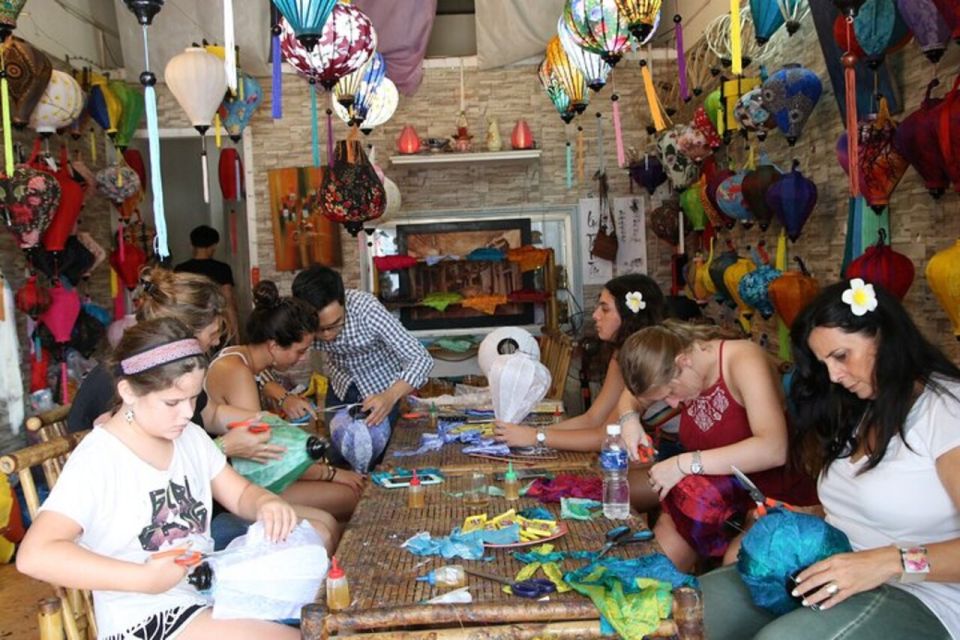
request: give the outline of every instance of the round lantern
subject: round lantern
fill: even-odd
[[[357,121],[361,126],[361,130],[365,133],[369,133],[372,129],[385,123],[392,117],[398,105],[399,95],[395,84],[385,76],[365,101],[369,105],[366,109],[365,116],[362,121]],[[344,122],[350,124],[353,119],[349,111],[333,99],[333,109]],[[358,119],[362,112],[360,106],[362,102],[356,101],[352,110]]]
[[[657,143],[658,155],[674,190],[681,191],[696,181],[700,172],[699,167],[680,151],[679,144],[679,139],[685,130],[687,125],[676,125],[670,129],[666,130],[658,139]]]
[[[785,229],[788,236],[792,241],[796,241],[799,237],[806,222],[816,205],[818,192],[816,185],[798,170],[799,162],[795,160],[792,171],[786,173],[768,189],[765,198],[766,204],[775,214]]]
[[[342,77],[335,85],[333,93],[337,102],[350,110],[354,120],[360,123],[364,118],[366,113],[365,106],[362,116],[353,109],[355,104],[363,101],[364,96],[372,92],[385,76],[386,68],[383,55],[375,51],[365,64],[355,71]]]
[[[744,277],[756,269],[754,261],[748,258],[738,257],[736,261],[725,269],[723,273],[724,288],[728,291],[738,310],[738,320],[746,333],[750,333],[750,324],[749,319],[753,314],[753,308],[744,301],[740,294],[740,285]]]
[[[931,97],[931,91],[935,85],[932,80],[926,90],[926,95],[919,108],[903,120],[896,129],[894,136],[894,144],[897,150],[914,168],[924,181],[925,186],[934,198],[941,196],[949,185],[949,180],[939,142],[939,123],[937,106],[942,102],[941,98]]]
[[[98,192],[117,206],[123,204],[125,200],[139,194],[142,188],[138,175],[134,170],[124,164],[114,164],[98,171],[96,175],[97,187]]]
[[[637,42],[643,43],[655,33],[656,27],[660,20],[661,0],[616,0],[617,8],[627,23],[628,28]]]
[[[373,54],[377,46],[376,32],[370,19],[354,5],[336,3],[329,18],[323,27],[322,34],[314,48],[307,48],[298,40],[292,27],[286,20],[281,20],[280,45],[284,60],[293,66],[298,73],[321,84],[326,90],[331,90],[340,79],[361,68]]]
[[[740,297],[745,303],[758,311],[764,319],[769,319],[775,312],[769,296],[769,287],[771,283],[782,275],[781,271],[770,266],[767,257],[761,260],[759,252],[755,249],[752,255],[757,268],[744,276],[739,283],[738,290]],[[762,254],[762,247],[757,248]]]
[[[765,140],[769,129],[775,128],[776,124],[770,113],[763,105],[761,88],[757,87],[743,94],[738,100],[734,110],[734,116],[743,128],[748,131],[755,132],[759,140]]]
[[[942,57],[950,38],[950,29],[940,15],[934,0],[897,0],[896,4],[899,14],[909,29],[913,34],[924,55],[934,64],[938,63]]]
[[[397,140],[397,149],[400,154],[414,154],[419,152],[421,147],[421,143],[420,139],[412,125],[406,125],[402,130]]]
[[[631,163],[629,169],[631,180],[644,187],[650,195],[653,195],[658,187],[667,181],[667,176],[662,164],[657,156],[652,154],[646,153],[641,160]]]
[[[78,82],[70,75],[57,70],[53,70],[48,84],[37,105],[30,116],[29,126],[42,135],[48,136],[58,129],[68,126],[72,122],[81,114],[85,102],[83,92]]]
[[[698,162],[703,160],[713,153],[713,149],[702,131],[693,126],[686,126],[683,132],[678,139],[678,145],[680,153],[694,161]]]
[[[859,257],[848,265],[844,276],[849,279],[860,278],[867,282],[881,285],[902,301],[913,282],[915,271],[912,261],[906,256],[893,250],[885,241],[885,232],[882,228],[877,243],[871,246]]]
[[[31,114],[42,98],[52,76],[52,66],[48,57],[27,42],[15,36],[10,36],[2,44],[4,69],[6,73],[11,103],[11,116],[13,125],[19,129],[28,124]]]
[[[141,192],[148,190],[148,181],[145,163],[139,149],[127,149],[123,150],[122,154],[124,163],[136,173],[140,181]]]
[[[747,206],[743,193],[743,182],[747,172],[740,171],[722,181],[717,189],[716,195],[718,207],[722,213],[731,218],[738,220],[746,229],[752,227],[754,220],[751,212]]]
[[[286,20],[295,36],[307,50],[313,50],[321,38],[324,28],[337,4],[336,0],[273,0],[273,3]]]
[[[11,231],[17,239],[20,248],[27,249],[37,245],[53,214],[57,209],[61,196],[60,185],[55,177],[45,172],[41,172],[24,165],[18,165],[11,178],[0,181],[0,211],[4,216]]]
[[[616,65],[622,57],[631,47],[629,28],[625,18],[618,9],[616,0],[570,0],[565,3],[563,17],[575,42],[581,47],[602,57],[611,67]]]
[[[558,18],[557,31],[560,43],[568,58],[583,76],[588,87],[595,92],[602,89],[612,68],[601,56],[579,46],[574,39],[562,15]]]
[[[788,64],[782,69],[771,75],[762,85],[763,104],[771,113],[777,125],[784,134],[791,147],[800,136],[806,122],[817,103],[822,92],[822,83],[817,75],[798,64]]]
[[[816,279],[810,275],[800,258],[795,258],[800,267],[800,271],[790,271],[783,274],[771,282],[768,288],[769,296],[774,308],[787,327],[791,327],[794,321],[799,314],[816,296],[819,291],[819,285]]]
[[[766,231],[775,214],[766,202],[766,194],[770,187],[781,178],[782,174],[776,166],[771,164],[762,164],[755,169],[747,172],[742,183],[742,192],[744,200],[753,217],[758,223],[762,231]]]
[[[960,239],[954,245],[935,254],[929,261],[925,269],[925,273],[928,284],[952,323],[954,335],[960,340]]]
[[[521,119],[517,121],[511,135],[511,142],[512,148],[517,150],[530,149],[534,146],[533,136],[529,126],[525,120]]]

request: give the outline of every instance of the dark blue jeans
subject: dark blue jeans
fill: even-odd
[[[334,390],[332,385],[328,386],[325,402],[326,407],[357,403],[361,403],[363,400],[355,384],[351,383],[347,389],[344,398],[340,398]],[[350,465],[332,445],[328,450],[327,456],[331,464],[340,468],[349,469]],[[399,407],[395,404],[388,416],[388,420],[391,427],[391,440],[392,438],[392,429],[396,422],[399,416]],[[383,451],[376,459],[371,461],[371,469],[379,465],[383,458]]]

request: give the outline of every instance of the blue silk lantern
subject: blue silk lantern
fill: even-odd
[[[750,8],[755,30],[756,40],[759,45],[764,45],[785,22],[785,17],[781,7],[781,2],[766,0],[750,0]],[[801,0],[785,0],[786,7],[792,18]],[[799,23],[792,19],[786,23],[788,31],[791,36],[799,27]]]
[[[359,85],[353,96],[353,102],[349,110],[354,122],[359,125],[365,120],[371,106],[374,93],[383,81],[386,70],[385,64],[382,54],[375,52],[363,69],[355,73],[362,74]]]
[[[778,127],[784,134],[789,144],[793,146],[801,133],[806,122],[816,105],[822,93],[822,83],[816,74],[798,64],[789,64],[768,78],[762,85],[763,106],[771,112]]]
[[[290,25],[296,37],[308,51],[312,51],[320,40],[324,27],[336,4],[336,0],[273,0],[273,3]]]
[[[899,16],[894,0],[869,0],[863,4],[853,22],[853,30],[857,41],[861,48],[867,56],[867,66],[875,70],[882,62],[885,51],[892,45],[904,39],[908,34],[907,26]]]
[[[108,82],[104,78],[103,82],[97,82],[91,87],[87,105],[90,116],[109,136],[114,137],[117,132],[122,111],[122,105],[119,99],[108,86]]]
[[[767,190],[765,200],[785,229],[791,241],[795,241],[799,238],[803,227],[816,205],[818,193],[816,185],[798,170],[799,162],[795,160],[791,171],[785,174]]]
[[[631,40],[626,20],[620,12],[615,0],[567,0],[564,9],[563,18],[567,25],[574,41],[583,48],[602,57],[611,67],[616,65],[622,57],[631,47]]]
[[[716,193],[717,206],[721,212],[731,218],[738,220],[748,230],[755,222],[752,214],[745,201],[742,187],[746,172],[740,171],[724,179],[717,188]]]
[[[261,85],[256,79],[245,73],[241,73],[241,85],[242,89],[233,95],[228,92],[218,111],[223,125],[229,136],[235,143],[240,141],[243,131],[262,102],[263,92]]]
[[[639,161],[630,165],[630,176],[632,180],[645,188],[650,195],[653,195],[657,188],[667,181],[667,175],[662,164],[657,156],[648,153]]]
[[[762,261],[758,249],[752,249],[751,253],[757,268],[744,276],[740,281],[738,288],[740,297],[745,303],[758,311],[764,319],[768,319],[776,312],[769,297],[769,284],[782,275],[782,271],[770,266],[768,257],[764,252]]]
[[[369,426],[362,417],[354,417],[347,408],[337,412],[330,421],[331,443],[338,454],[356,471],[360,473],[367,473],[377,461],[385,449],[391,435],[391,427],[389,422],[386,418],[376,425]]]

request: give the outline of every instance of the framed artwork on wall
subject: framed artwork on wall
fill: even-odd
[[[342,266],[342,255],[340,241],[340,226],[323,216],[319,209],[318,190],[322,181],[323,169],[312,167],[290,167],[268,171],[270,217],[273,231],[276,267],[278,271],[298,270],[316,264],[327,266]]]

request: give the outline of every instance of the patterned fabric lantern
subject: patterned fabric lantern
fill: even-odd
[[[421,145],[420,139],[412,125],[406,125],[402,130],[397,140],[397,149],[400,154],[414,154],[420,151]]]
[[[626,21],[629,30],[638,43],[644,43],[653,35],[659,22],[662,0],[616,0],[617,8]]]
[[[139,194],[143,190],[139,177],[135,171],[124,164],[114,164],[98,171],[96,175],[97,187],[98,192],[119,208],[127,199]]]
[[[384,59],[382,54],[375,51],[365,64],[355,71],[341,78],[334,87],[334,97],[339,103],[353,112],[353,119],[358,122],[362,122],[369,104],[364,105],[363,115],[359,115],[354,108],[364,97],[369,95],[384,78],[386,70]]]
[[[586,79],[566,53],[557,35],[549,40],[546,50],[546,64],[545,71],[555,78],[561,87],[570,99],[570,105],[578,113],[582,113],[585,109],[589,99],[586,93],[587,86]]]
[[[336,0],[273,0],[273,3],[283,16],[302,45],[308,50],[313,50],[322,37],[324,28],[337,4]]]
[[[88,110],[92,119],[98,124],[111,139],[116,137],[122,113],[122,104],[109,85],[109,79],[103,76],[94,75],[88,99]]]
[[[792,171],[785,174],[767,190],[765,200],[768,207],[773,210],[778,219],[784,227],[789,238],[794,242],[798,239],[804,225],[815,207],[817,200],[817,186],[798,170],[799,162],[795,160]]]
[[[595,92],[602,89],[612,68],[601,56],[579,46],[574,39],[562,15],[558,20],[557,31],[562,48],[570,60],[583,76],[588,87]]]
[[[938,138],[940,149],[945,161],[944,165],[956,191],[960,192],[960,75],[958,75],[950,92],[945,95],[943,102],[936,106],[932,117],[937,124],[939,132]]]
[[[308,49],[298,40],[292,27],[285,19],[281,21],[280,45],[284,60],[291,64],[298,73],[321,84],[326,90],[331,90],[341,78],[361,68],[373,54],[377,45],[376,32],[368,16],[352,5],[336,3],[315,48]]]
[[[744,276],[739,282],[738,289],[740,297],[745,303],[758,311],[764,319],[769,319],[775,312],[769,296],[769,287],[771,283],[782,275],[781,271],[770,266],[768,258],[760,245],[756,250],[753,250],[752,255],[757,268]]]
[[[65,127],[79,117],[83,109],[85,101],[82,89],[77,81],[69,74],[54,70],[49,82],[36,107],[31,114],[29,120],[29,126],[42,135],[48,136],[58,129]]]
[[[742,187],[743,198],[754,219],[758,222],[761,230],[766,231],[774,215],[773,210],[766,203],[766,194],[770,187],[780,179],[782,175],[778,168],[771,164],[761,164],[757,169],[747,172],[743,180]]]
[[[953,327],[954,334],[960,341],[960,239],[954,245],[935,254],[929,261],[925,269],[925,273],[928,284],[950,319]]]
[[[37,245],[53,214],[57,209],[61,196],[60,186],[56,178],[48,173],[39,171],[24,165],[18,165],[12,177],[0,180],[0,209],[9,228],[16,238],[20,248],[29,249]]]
[[[678,139],[678,145],[680,153],[694,161],[699,162],[703,160],[713,153],[713,148],[711,147],[702,131],[693,126],[686,126],[683,132]]]
[[[667,181],[667,176],[662,164],[657,156],[652,154],[646,153],[641,160],[630,164],[630,176],[632,180],[645,188],[650,195],[653,195],[658,187]]]
[[[912,261],[906,256],[893,250],[885,241],[886,235],[885,231],[880,229],[878,242],[871,246],[859,257],[850,263],[845,272],[847,279],[860,278],[867,282],[881,285],[902,301],[914,280],[915,270]]]
[[[913,34],[924,55],[934,64],[938,63],[942,57],[950,37],[950,29],[940,15],[934,0],[897,0],[896,5],[900,15]]]
[[[719,148],[722,144],[722,140],[718,134],[715,124],[710,118],[704,107],[699,107],[695,110],[692,122],[692,126],[702,133],[705,139],[707,144],[711,150]]]
[[[575,42],[584,49],[599,55],[611,66],[615,66],[631,47],[631,41],[628,26],[625,18],[618,9],[616,0],[568,0],[565,4],[563,17]]]
[[[762,89],[758,87],[747,92],[740,97],[734,109],[734,116],[744,130],[756,133],[758,139],[762,141],[766,139],[768,129],[776,128],[776,123],[767,109],[763,106],[762,95]]]
[[[144,115],[145,107],[144,95],[141,90],[123,82],[111,81],[109,86],[120,102],[122,106],[121,116],[117,128],[117,133],[114,141],[117,148],[123,151],[129,146],[134,134],[139,128]]]
[[[735,221],[723,213],[718,206],[717,193],[719,187],[722,182],[733,175],[733,171],[727,168],[719,168],[714,158],[710,157],[702,164],[702,174],[701,178],[706,178],[703,187],[703,194],[708,200],[711,206],[727,228],[733,228]],[[707,212],[710,216],[709,208]]]
[[[27,125],[31,114],[41,99],[48,85],[52,75],[52,66],[48,57],[27,42],[15,36],[6,39],[1,46],[4,68],[6,72],[11,103],[11,114],[12,122],[15,127],[21,128]]]
[[[678,202],[674,200],[668,200],[651,212],[650,217],[651,228],[657,237],[671,245],[675,246],[679,244],[680,240],[679,215],[680,211],[680,206]]]
[[[924,181],[926,187],[935,198],[939,198],[950,184],[939,142],[939,122],[938,113],[935,108],[942,102],[941,98],[931,97],[931,91],[935,85],[932,80],[927,87],[925,97],[917,111],[906,117],[897,128],[894,137],[894,144],[897,150],[914,168]]]
[[[263,97],[263,90],[259,82],[253,77],[245,73],[241,73],[240,84],[241,88],[235,95],[227,93],[218,110],[224,127],[231,140],[236,143],[240,141],[244,130],[261,104]]]
[[[866,55],[867,65],[872,69],[878,68],[882,62],[886,52],[892,52],[906,46],[910,38],[910,31],[897,12],[894,0],[870,0],[864,4],[853,22],[853,31],[860,46]]]
[[[754,224],[754,220],[744,198],[742,187],[743,181],[746,176],[746,172],[742,171],[736,173],[722,181],[717,189],[716,196],[718,208],[725,215],[740,222],[744,227],[749,229]]]
[[[0,4],[0,33],[4,39],[9,33],[17,27],[17,20],[26,0],[3,0]]]
[[[693,231],[703,231],[709,221],[703,206],[700,196],[700,186],[699,183],[685,189],[680,196],[680,205]]]
[[[956,0],[933,0],[939,11],[943,19],[951,30],[951,35],[958,44],[960,44],[960,3]]]
[[[713,226],[718,229],[723,228],[732,229],[735,225],[735,220],[727,216],[716,207],[711,200],[708,194],[709,184],[706,174],[700,176],[698,183],[698,193],[701,204],[707,217]]]
[[[800,266],[800,271],[790,271],[785,273],[771,282],[768,288],[768,293],[774,308],[787,327],[791,327],[794,321],[799,314],[816,296],[819,291],[819,282],[810,275],[800,258],[795,258]]]
[[[565,91],[556,76],[551,73],[551,66],[545,57],[538,68],[538,76],[542,86],[564,123],[569,124],[577,114],[571,103],[570,97]]]
[[[858,170],[860,191],[867,203],[877,212],[889,204],[890,197],[906,170],[909,162],[899,153],[893,141],[898,124],[891,118],[885,97],[880,99],[880,113],[859,123],[859,156]],[[849,173],[849,159],[845,156],[848,142],[846,131],[838,139],[838,156],[842,167]]]
[[[674,190],[679,191],[684,189],[697,180],[699,173],[699,167],[680,151],[678,141],[685,129],[685,125],[677,125],[664,132],[658,139],[657,144],[658,154],[662,164],[666,171],[669,180]]]
[[[723,277],[725,287],[738,308],[738,320],[745,333],[750,333],[750,324],[749,319],[753,314],[753,308],[744,301],[740,294],[740,285],[744,277],[756,270],[756,265],[753,260],[748,258],[739,257],[736,261],[724,270]]]
[[[395,83],[385,76],[369,98],[369,106],[366,116],[362,122],[362,131],[369,133],[372,129],[385,123],[393,116],[398,105],[399,95]]]
[[[822,92],[822,83],[817,75],[798,64],[788,64],[782,69],[771,75],[762,85],[763,104],[771,113],[777,125],[784,134],[791,147],[800,136],[806,122],[817,103]]]

